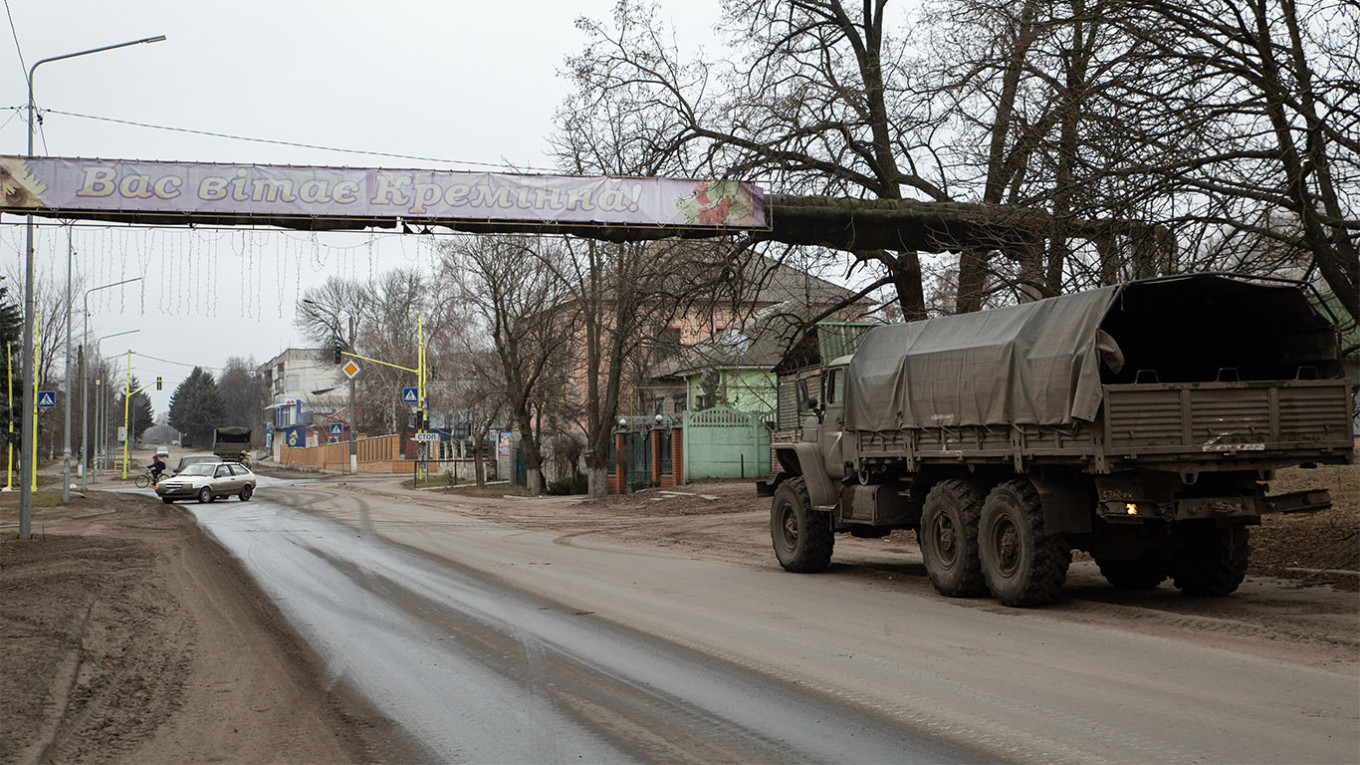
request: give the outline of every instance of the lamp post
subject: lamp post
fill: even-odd
[[[33,82],[37,68],[43,64],[140,44],[158,42],[166,39],[164,35],[151,37],[60,55],[39,60],[29,69],[27,77],[28,99],[28,123],[27,158],[31,159],[34,155],[35,108]],[[33,217],[30,213],[26,219],[25,280],[24,284],[25,302],[25,319],[23,335],[23,358],[28,359],[34,354],[34,268]],[[32,489],[25,480],[20,487],[20,509],[19,540],[31,539]],[[21,433],[24,440],[31,439],[36,447],[35,419],[30,406],[24,406]],[[25,362],[23,378],[23,390],[28,391],[33,387],[36,370]],[[36,466],[36,455],[29,456],[28,450],[21,449],[21,465],[31,459],[34,463],[27,470],[35,470]],[[26,470],[20,470],[22,474],[27,475]]]
[[[82,432],[80,456],[81,474],[81,491],[85,492],[87,488],[87,478],[89,469],[87,444],[89,431],[88,424],[88,375],[82,368]],[[88,338],[88,297],[91,292],[106,289],[140,280],[141,276],[118,282],[99,286],[85,291],[84,296],[84,309],[85,313],[83,338]],[[98,343],[104,339],[130,334],[140,331],[135,329],[100,337],[96,342],[96,350]]]

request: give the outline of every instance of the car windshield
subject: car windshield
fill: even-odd
[[[212,463],[198,463],[187,466],[180,475],[197,476],[210,476],[214,475],[216,464]]]

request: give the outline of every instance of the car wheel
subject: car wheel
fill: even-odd
[[[253,487],[247,483],[242,488],[239,494],[240,501],[249,501],[253,494]]]
[[[199,503],[208,503],[213,501],[213,496],[210,487],[205,486],[197,493],[197,499]]]
[[[165,504],[172,504],[174,503],[174,499],[169,497],[162,497],[162,502]]]

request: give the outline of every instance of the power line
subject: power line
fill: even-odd
[[[561,172],[557,169],[526,166],[517,168],[509,163],[492,163],[363,150],[351,149],[298,142],[236,135],[204,130],[161,125],[101,116],[47,109],[48,113],[151,129],[273,145],[312,149],[342,153],[439,163],[449,165],[461,165],[505,169],[533,170],[545,172]]]
[[[131,355],[163,363],[192,368],[197,367],[207,371],[220,371],[218,368],[205,365],[181,362],[156,357],[136,351],[131,351]]]
[[[10,27],[26,82],[28,70],[17,34],[17,30],[15,26],[10,7],[9,0],[5,0],[5,7]]]

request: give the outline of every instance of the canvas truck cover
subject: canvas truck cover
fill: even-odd
[[[1297,284],[1260,284],[1229,276],[1203,274],[1118,285],[995,310],[873,328],[851,360],[848,372],[847,428],[883,431],[917,427],[1000,425],[1058,425],[1095,420],[1103,398],[1102,383],[1130,383],[1143,371],[1142,381],[1173,382],[1213,381],[1222,369],[1232,369],[1233,379],[1293,379],[1305,368],[1321,378],[1340,375],[1338,339],[1330,321],[1318,313]]]
[[[249,448],[251,435],[251,429],[246,427],[220,427],[214,430],[213,452],[220,456],[225,454],[235,455]]]
[[[1049,425],[1094,418],[1101,400],[1097,338],[1098,326],[1119,288],[1111,287],[999,309],[871,329],[850,362],[847,426],[853,429],[888,431],[906,427],[960,426],[1009,423]]]

